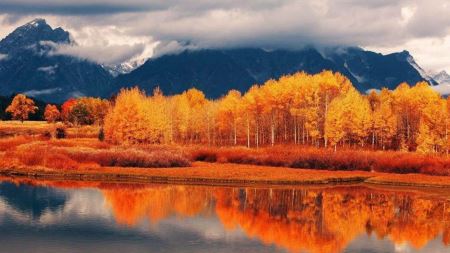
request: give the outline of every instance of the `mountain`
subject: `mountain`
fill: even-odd
[[[0,42],[0,94],[7,97],[19,92],[47,102],[59,103],[71,97],[84,96],[94,96],[109,97],[124,87],[139,86],[149,93],[158,86],[167,94],[179,93],[193,87],[203,90],[208,98],[219,98],[231,89],[236,89],[244,92],[254,84],[261,84],[272,78],[278,78],[283,75],[301,71],[313,74],[326,70],[338,71],[348,77],[361,92],[384,87],[393,89],[402,82],[413,84],[422,80],[437,84],[415,61],[407,51],[385,55],[364,50],[357,47],[339,47],[320,49],[309,47],[299,50],[267,50],[255,48],[187,50],[177,54],[171,54],[149,59],[143,63],[138,59],[113,66],[103,66],[90,61],[58,53],[58,48],[77,44],[63,28],[52,29],[43,19],[36,19],[16,29]]]
[[[113,78],[106,70],[96,63],[74,57],[63,55],[55,54],[55,46],[75,44],[71,39],[69,33],[61,28],[54,29],[47,24],[45,20],[41,19],[37,19],[18,28],[2,40],[0,42],[0,94],[8,96],[14,93],[24,93],[30,96],[50,102],[61,102],[72,96],[90,95],[91,96],[100,96],[104,95]]]
[[[433,78],[437,83],[442,84],[450,84],[450,76],[446,71],[442,71],[433,76]]]
[[[338,71],[346,75],[361,92],[365,92],[370,89],[380,89],[384,87],[392,89],[404,81],[414,85],[417,81],[428,80],[418,70],[418,66],[411,55],[406,51],[385,55],[380,54],[354,47],[344,48],[330,48],[320,51],[312,47],[301,50],[292,51],[288,50],[277,50],[271,51],[251,48],[239,49],[215,50],[211,49],[191,51],[185,51],[179,54],[167,55],[154,59],[150,59],[141,66],[127,74],[120,75],[115,79],[112,92],[117,92],[121,87],[140,86],[150,93],[157,85],[167,94],[178,93],[190,88],[195,87],[205,92],[208,97],[217,98],[224,94],[231,89],[237,89],[243,92],[254,84],[260,84],[271,78],[278,78],[283,75],[301,71],[313,74],[326,70]]]
[[[439,84],[432,87],[432,88],[442,94],[446,96],[450,94],[450,76],[446,71],[442,71],[432,76],[434,77],[431,77]]]

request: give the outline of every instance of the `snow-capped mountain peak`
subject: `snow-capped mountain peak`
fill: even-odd
[[[429,82],[430,84],[435,85],[439,83],[440,82],[436,83],[437,80],[436,80],[426,71],[418,65],[412,55],[410,55],[408,51],[403,51],[404,54],[407,54],[406,60],[413,68],[417,70],[417,71],[422,77],[423,78]]]
[[[439,83],[450,83],[450,76],[446,71],[442,71],[433,76],[433,79]]]
[[[450,76],[446,71],[442,71],[438,73],[434,75],[433,74],[433,79],[439,84],[435,86],[433,86],[433,89],[443,95],[449,95],[450,93]]]

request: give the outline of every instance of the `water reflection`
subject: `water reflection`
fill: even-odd
[[[0,213],[2,217],[13,211],[33,222],[57,225],[64,223],[70,224],[68,231],[76,226],[96,235],[112,233],[111,240],[119,234],[123,244],[132,237],[131,244],[145,244],[146,250],[132,252],[148,252],[151,246],[153,252],[207,252],[212,250],[216,252],[308,252],[312,253],[369,252],[450,252],[450,199],[445,194],[432,194],[409,190],[376,189],[362,186],[324,188],[269,189],[259,188],[226,188],[222,187],[121,185],[94,183],[78,183],[30,182],[24,184],[0,183]],[[0,230],[6,226],[3,218]]]

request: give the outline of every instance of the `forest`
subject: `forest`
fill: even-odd
[[[138,88],[123,89],[116,96],[109,100],[88,97],[69,99],[60,108],[55,105],[47,105],[44,114],[46,120],[51,123],[61,121],[68,125],[76,126],[85,125],[100,125],[99,138],[113,144],[172,144],[189,145],[196,144],[212,146],[245,146],[252,148],[287,144],[329,148],[336,150],[341,148],[385,150],[416,151],[422,153],[439,153],[448,154],[450,147],[449,143],[450,100],[442,97],[425,82],[416,83],[413,87],[403,82],[393,91],[386,89],[363,94],[357,91],[346,77],[339,73],[324,71],[313,76],[302,72],[284,76],[277,80],[269,80],[263,84],[252,86],[244,95],[233,89],[220,99],[214,100],[207,99],[204,93],[194,88],[177,95],[165,96],[158,87],[150,96]],[[19,93],[6,110],[16,119],[24,120],[37,110],[32,100]]]
[[[244,95],[234,89],[218,100],[208,100],[200,90],[191,89],[181,94],[165,97],[158,88],[149,96],[137,88],[123,89],[111,103],[111,108],[104,118],[104,131],[106,140],[115,143],[126,143],[130,144],[151,143],[203,144],[213,146],[229,146],[238,145],[250,147],[270,146],[282,144],[297,144],[337,149],[342,148],[365,148],[385,150],[417,151],[423,153],[449,153],[449,140],[450,100],[443,98],[424,81],[411,86],[403,82],[393,91],[385,89],[364,94],[359,93],[343,74],[324,71],[313,76],[302,72],[284,76],[277,80],[270,80],[261,85],[254,85]]]

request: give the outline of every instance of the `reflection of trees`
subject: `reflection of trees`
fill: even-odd
[[[180,186],[173,186],[171,187],[143,187],[125,188],[121,187],[104,189],[103,192],[106,199],[110,203],[117,221],[122,224],[133,225],[142,219],[146,217],[152,222],[156,222],[171,215],[175,215],[185,217],[191,217],[197,215],[210,209],[212,193],[203,188]]]
[[[450,201],[445,198],[417,192],[402,192],[391,190],[372,189],[360,186],[332,188],[278,189],[232,188],[185,186],[148,186],[138,185],[130,186],[94,183],[37,182],[26,182],[35,186],[78,187],[93,187],[101,189],[112,209],[118,223],[132,226],[144,218],[154,223],[171,216],[188,217],[199,215],[208,215],[215,212],[226,229],[231,230],[240,228],[250,237],[256,238],[267,244],[274,244],[294,252],[303,251],[315,253],[328,252],[342,252],[345,247],[358,236],[362,234],[373,234],[380,238],[387,237],[395,243],[409,242],[414,248],[421,248],[441,234],[443,243],[450,246]]]
[[[300,189],[286,190],[282,189],[222,188],[215,188],[184,186],[160,186],[154,187],[120,188],[102,189],[111,206],[118,222],[131,225],[146,217],[153,223],[172,215],[188,217],[209,212],[215,202],[215,212],[227,230],[240,228],[250,237],[257,238],[267,244],[275,244],[295,252],[303,250],[309,252],[340,252],[356,237],[365,233],[374,234],[381,238],[388,237],[396,243],[407,242],[417,248],[423,247],[431,240],[442,234],[444,243],[449,244],[450,218],[450,201],[415,193],[406,193],[372,190],[362,187],[356,187],[332,189]]]

